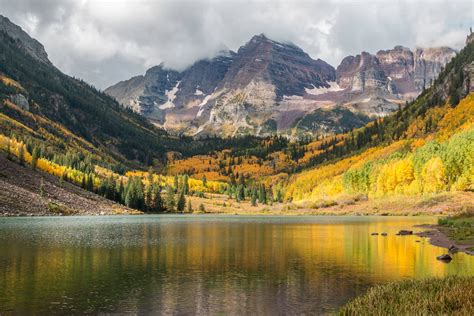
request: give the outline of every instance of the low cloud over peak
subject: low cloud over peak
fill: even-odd
[[[471,0],[380,1],[304,1],[232,0],[156,1],[63,0],[0,0],[0,13],[8,17],[34,37],[43,43],[53,63],[68,74],[80,77],[100,88],[104,88],[116,82],[142,73],[151,66],[164,62],[166,66],[179,70],[188,66],[198,59],[214,56],[225,47],[236,50],[254,35],[263,33],[272,40],[295,43],[315,59],[320,58],[335,66],[347,55],[353,55],[365,51],[373,52],[399,45],[411,47],[422,46],[450,46],[457,49],[461,48],[472,21],[474,6]]]

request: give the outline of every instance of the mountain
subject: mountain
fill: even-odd
[[[14,24],[6,17],[0,16],[0,133],[6,136],[13,135],[30,143],[47,148],[51,156],[60,159],[70,151],[84,155],[91,154],[95,162],[123,169],[123,165],[137,167],[153,164],[157,165],[165,163],[168,152],[186,156],[206,152],[213,149],[219,150],[226,142],[195,141],[189,138],[171,136],[165,131],[156,127],[141,115],[124,108],[111,97],[83,81],[67,76],[52,64],[42,44],[32,38],[18,26]],[[195,71],[189,71],[184,81],[191,83],[198,82],[207,93],[213,89],[212,74],[201,71],[208,66],[210,72],[220,68],[216,65],[209,66],[204,62],[194,64]],[[140,85],[147,86],[151,94],[154,88],[148,83],[149,77],[144,76],[129,87],[130,91],[140,91]],[[173,73],[168,71],[170,81],[174,80]],[[159,66],[148,72],[160,71]],[[155,74],[150,77],[167,78]]]
[[[345,57],[337,68],[337,83],[344,91],[345,96],[343,100],[349,106],[368,115],[384,116],[398,108],[398,104],[402,104],[407,100],[413,100],[426,88],[430,86],[433,81],[441,71],[443,66],[457,54],[454,50],[446,47],[432,48],[417,48],[413,51],[405,47],[397,46],[389,50],[380,50],[374,55],[364,52],[358,55]]]
[[[61,72],[49,61],[42,45],[17,26],[4,17],[0,17],[0,87],[0,96],[3,105],[0,111],[12,121],[9,126],[2,124],[2,133],[8,134],[17,130],[18,122],[35,131],[29,135],[43,140],[47,139],[43,131],[59,135],[66,135],[65,139],[80,139],[81,147],[99,154],[108,161],[120,162],[145,161],[147,153],[158,159],[164,149],[160,139],[166,134],[149,123],[139,115],[124,109],[113,99],[82,81],[69,77]],[[56,146],[64,149],[66,144],[58,136]]]
[[[401,45],[389,50],[381,50],[374,55],[364,52],[356,56],[347,56],[336,69],[320,59],[315,60],[294,44],[276,42],[261,34],[254,37],[236,52],[223,52],[215,58],[199,61],[182,72],[167,69],[163,64],[149,69],[144,76],[138,76],[110,87],[104,91],[115,98],[123,105],[146,116],[157,125],[171,131],[193,135],[215,134],[224,136],[244,134],[262,135],[275,134],[294,135],[335,133],[362,126],[370,118],[386,115],[416,96],[433,81],[446,63],[457,53],[446,47],[409,50]],[[330,121],[323,122],[327,116],[333,117]]]
[[[39,42],[31,37],[18,26],[13,23],[7,18],[1,15],[0,16],[0,32],[6,33],[10,37],[15,40],[17,46],[27,53],[32,57],[41,62],[48,65],[52,65],[45,50],[43,45]]]

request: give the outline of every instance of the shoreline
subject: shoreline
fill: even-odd
[[[474,256],[474,250],[468,250],[473,247],[470,245],[463,245],[456,242],[451,239],[444,233],[440,230],[438,225],[432,225],[427,224],[423,225],[417,225],[416,227],[424,228],[428,230],[414,234],[423,238],[428,238],[431,245],[439,247],[448,249],[452,246],[458,247],[458,252],[462,252],[469,255]]]
[[[14,213],[8,214],[4,213],[0,213],[0,218],[37,217],[84,217],[123,216],[136,216],[159,215],[193,216],[257,216],[278,217],[282,216],[289,217],[293,216],[296,217],[306,216],[317,217],[322,217],[326,216],[339,217],[351,216],[358,217],[441,217],[446,215],[436,214],[421,213],[415,214],[403,213],[399,214],[393,213],[388,214],[384,213],[380,214],[360,213],[325,213],[305,212],[293,213],[285,212],[281,213],[251,212],[209,212],[201,213],[203,212],[183,213],[149,213],[138,211],[134,212],[114,213],[82,213],[72,214],[50,213],[42,213],[36,214],[32,213],[28,214],[24,213]],[[416,227],[424,227],[420,225]]]

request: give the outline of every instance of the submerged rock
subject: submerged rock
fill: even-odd
[[[376,233],[371,233],[372,236],[377,236],[380,234],[378,233],[374,232]]]
[[[448,254],[445,254],[438,256],[436,259],[440,261],[448,262],[452,260],[452,257]]]
[[[389,235],[385,232],[381,233],[382,236],[386,236]]]
[[[413,233],[413,231],[405,230],[401,230],[396,234],[399,235],[403,235],[401,236],[406,235],[412,235]]]

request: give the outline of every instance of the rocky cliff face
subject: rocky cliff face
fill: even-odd
[[[239,49],[230,68],[219,87],[228,90],[246,89],[253,82],[262,81],[270,83],[275,86],[275,92],[277,100],[281,100],[285,95],[304,95],[306,88],[310,88],[329,87],[328,82],[335,80],[335,71],[333,67],[320,59],[316,60],[311,59],[306,53],[299,48],[291,44],[283,44],[270,40],[262,34],[252,38],[248,43]]]
[[[156,123],[162,125],[166,123],[166,114],[172,115],[172,113],[178,111],[182,112],[188,108],[198,107],[208,95],[212,94],[224,77],[232,61],[234,54],[233,52],[222,52],[219,56],[208,60],[201,60],[197,62],[183,72],[179,72],[165,68],[163,64],[150,68],[144,76],[138,76],[119,83],[105,90],[106,93],[114,97],[122,104],[146,116]]]
[[[413,51],[407,48],[401,46],[397,46],[389,50],[380,50],[374,55],[364,52],[359,55],[346,57],[337,68],[337,81],[340,86],[353,91],[363,92],[370,89],[376,88],[380,92],[385,93],[402,100],[416,97],[422,91],[424,87],[428,87],[440,72],[442,68],[457,52],[446,47],[421,49],[423,48],[418,48]]]
[[[5,32],[8,36],[16,41],[16,45],[21,49],[25,51],[30,55],[36,59],[40,61],[49,65],[52,65],[48,58],[48,56],[42,44],[36,40],[32,38],[17,25],[13,24],[9,19],[1,15],[0,16],[0,32]]]
[[[155,123],[169,130],[195,135],[217,134],[226,136],[240,134],[252,134],[263,135],[273,133],[292,135],[299,134],[300,126],[305,126],[304,133],[308,132],[307,126],[312,126],[310,130],[333,132],[351,128],[366,121],[360,115],[367,117],[386,115],[408,100],[416,97],[435,78],[443,66],[455,55],[455,51],[445,47],[411,50],[401,46],[379,51],[375,55],[365,52],[358,55],[345,57],[337,69],[319,59],[315,60],[298,47],[292,44],[275,42],[262,34],[255,36],[235,53],[226,52],[210,60],[201,60],[182,72],[168,70],[162,65],[152,68],[143,76],[136,77],[108,88],[106,92],[123,104],[145,115]],[[343,120],[328,120],[332,124],[316,119],[322,113],[338,117],[342,108],[347,109],[358,115],[353,117],[346,115]]]
[[[387,83],[387,78],[382,68],[380,61],[374,56],[366,52],[363,52],[359,55],[355,56],[349,56],[343,59],[343,60],[337,69],[337,82],[341,88],[350,90],[351,91],[364,91],[368,89],[379,88],[384,88]]]
[[[414,54],[414,80],[415,88],[419,91],[431,85],[436,78],[440,72],[443,66],[447,63],[455,56],[456,52],[450,48],[446,47],[442,47],[438,48],[429,48],[423,49],[419,48],[415,49]]]

